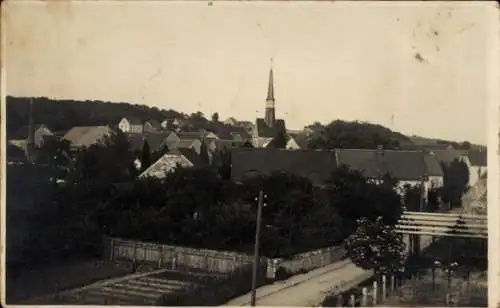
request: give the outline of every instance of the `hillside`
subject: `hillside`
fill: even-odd
[[[97,125],[106,125],[117,124],[122,117],[134,117],[144,121],[153,119],[158,121],[162,121],[166,118],[179,117],[185,118],[187,116],[174,110],[161,110],[155,107],[151,107],[126,103],[118,103],[95,101],[54,100],[43,97],[33,99],[34,105],[34,122],[38,124],[46,124],[50,129],[55,131],[68,129],[74,126]],[[7,130],[8,134],[14,132],[20,127],[29,123],[29,98],[7,96],[7,104],[6,108],[7,116]]]
[[[133,117],[144,121],[153,119],[161,122],[167,118],[178,118],[189,119],[193,130],[203,128],[212,130],[223,124],[215,125],[203,117],[202,113],[195,113],[191,115],[187,115],[172,109],[167,110],[135,104],[94,101],[55,100],[43,97],[33,98],[34,106],[34,123],[39,124],[44,124],[54,131],[65,130],[75,126],[98,125],[115,125],[122,117]],[[306,128],[312,132],[308,139],[314,139],[311,145],[315,148],[346,148],[350,147],[355,148],[361,143],[367,148],[372,148],[382,144],[385,148],[421,146],[441,144],[450,144],[455,147],[464,148],[464,143],[414,136],[407,136],[401,133],[393,131],[380,125],[356,121],[352,122],[336,120],[326,125],[316,122]],[[29,121],[29,98],[7,96],[7,134],[9,135],[22,126],[27,125]],[[471,148],[476,148],[476,145],[470,145]]]

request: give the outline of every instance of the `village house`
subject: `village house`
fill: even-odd
[[[113,130],[108,126],[79,126],[71,128],[71,129],[61,138],[70,142],[71,147],[73,150],[77,149],[90,147],[90,146],[101,142],[105,140],[105,138],[110,136],[113,134]]]
[[[199,156],[193,149],[179,148],[180,149],[171,150],[165,154],[159,159],[146,169],[139,177],[142,178],[154,177],[155,178],[162,179],[175,170],[175,168],[179,166],[185,168],[200,167],[204,165]]]
[[[127,139],[129,140],[132,150],[136,152],[141,151],[143,147],[146,140],[150,149],[151,153],[161,150],[164,146],[168,147],[169,141],[178,139],[175,133],[170,131],[150,132],[144,131],[143,134],[127,134]]]
[[[119,130],[120,130],[125,133],[134,133],[139,134],[143,132],[144,127],[141,120],[133,117],[125,117],[120,120],[120,121],[118,125]]]
[[[182,119],[178,118],[169,118],[164,120],[163,120],[160,125],[165,129],[169,129],[176,128],[182,124]]]
[[[430,183],[430,187],[434,189],[436,188],[443,187],[444,185],[444,172],[440,163],[435,154],[431,153],[424,153],[424,158],[426,165],[427,169],[426,173],[428,177]]]
[[[29,124],[21,127],[11,135],[9,139],[9,143],[22,149],[25,149],[27,140],[29,135],[30,128]],[[53,136],[53,132],[44,124],[34,124],[33,127],[33,142],[36,147],[40,147],[43,145],[44,139],[49,136]]]
[[[308,141],[306,136],[302,134],[294,134],[292,135],[288,135],[288,140],[286,146],[287,149],[295,150],[300,149],[307,149],[308,147]]]
[[[469,179],[468,186],[473,187],[479,180],[482,177],[487,173],[487,152],[483,150],[470,150],[460,156],[460,160],[466,164],[469,172]]]

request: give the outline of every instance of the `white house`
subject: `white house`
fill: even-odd
[[[126,118],[125,117],[120,120],[118,127],[122,132],[127,133],[137,133],[139,134],[143,132],[143,126],[142,122],[138,119],[130,117]]]
[[[487,152],[482,150],[471,150],[461,156],[459,159],[467,165],[469,172],[469,181],[468,186],[473,187],[477,183],[479,179],[487,173]]]

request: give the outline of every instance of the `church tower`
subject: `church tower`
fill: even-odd
[[[27,160],[29,163],[33,163],[34,157],[33,158],[34,153],[33,153],[35,145],[34,134],[34,129],[33,108],[33,100],[34,99],[30,98],[29,105],[29,117],[28,134],[25,147],[25,153]]]
[[[275,123],[275,106],[274,89],[273,74],[273,70],[272,66],[271,66],[269,78],[268,88],[266,101],[265,116],[264,120],[267,126],[271,128],[273,128]]]

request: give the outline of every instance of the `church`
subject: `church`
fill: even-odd
[[[266,102],[265,105],[265,114],[264,118],[257,118],[252,133],[252,145],[257,148],[261,148],[264,147],[276,137],[279,132],[286,132],[285,120],[281,119],[276,119],[275,112],[274,82],[273,77],[273,68],[271,67],[269,75],[269,79]]]

